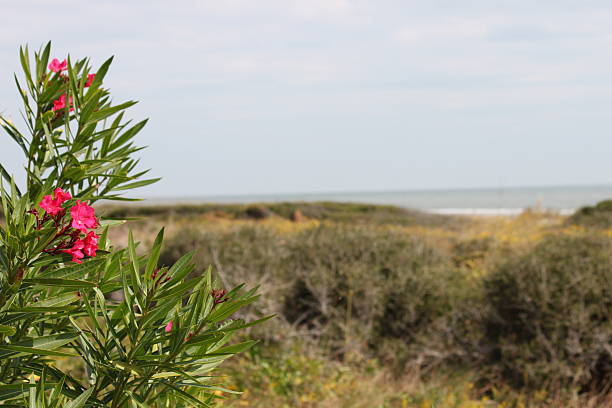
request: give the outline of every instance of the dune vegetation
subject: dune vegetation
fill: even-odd
[[[222,407],[601,407],[612,406],[610,394],[612,367],[612,229],[576,223],[566,217],[542,212],[526,212],[516,217],[459,217],[439,216],[387,206],[332,203],[281,203],[277,204],[99,207],[100,214],[132,218],[127,226],[114,230],[113,242],[126,242],[128,225],[146,243],[152,243],[159,225],[165,225],[168,238],[159,260],[170,265],[182,254],[195,249],[194,259],[200,271],[212,266],[221,281],[229,287],[243,281],[261,285],[262,298],[241,314],[247,321],[274,313],[277,317],[250,330],[249,336],[260,340],[258,345],[223,368],[237,395],[219,392]]]

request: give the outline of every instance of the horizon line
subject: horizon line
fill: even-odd
[[[358,195],[363,194],[388,194],[411,193],[427,193],[446,192],[469,191],[502,191],[524,189],[546,189],[569,188],[612,188],[612,183],[608,184],[591,184],[539,185],[492,187],[462,187],[440,188],[402,189],[383,190],[339,191],[305,192],[287,192],[283,193],[279,192],[249,193],[220,194],[202,195],[174,196],[147,196],[143,197],[144,200],[153,199],[189,199],[193,200],[198,199],[230,198],[251,197],[308,196]]]

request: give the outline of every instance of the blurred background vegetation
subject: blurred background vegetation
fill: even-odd
[[[199,270],[212,266],[227,287],[244,282],[261,285],[263,298],[246,312],[252,318],[274,313],[277,317],[249,333],[260,340],[258,347],[225,367],[240,395],[223,395],[222,406],[285,407],[611,407],[612,345],[612,206],[609,202],[582,209],[570,217],[529,210],[517,217],[454,217],[428,214],[387,206],[321,202],[248,205],[204,205],[101,207],[103,216],[133,217],[127,226],[115,230],[114,242],[125,242],[129,226],[139,239],[152,241],[159,225],[165,225],[169,239],[161,257],[169,265],[187,251],[195,250]]]

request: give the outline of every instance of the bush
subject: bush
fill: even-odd
[[[296,329],[333,355],[341,357],[374,354],[401,365],[411,360],[429,364],[432,356],[447,356],[430,350],[445,350],[445,325],[441,324],[452,312],[460,291],[465,290],[461,274],[451,266],[450,258],[419,238],[405,233],[375,226],[330,224],[304,228],[291,234],[282,234],[260,223],[246,226],[195,231],[170,239],[162,257],[165,263],[172,263],[178,255],[194,248],[200,248],[194,259],[201,268],[213,264],[227,284],[246,280],[260,283],[266,300],[257,304],[258,313],[275,313],[280,315],[275,324],[282,324],[284,329],[268,331],[276,336],[280,333],[290,334]],[[387,352],[391,344],[400,355]],[[269,340],[274,340],[269,334],[260,333]]]
[[[172,263],[181,253],[200,248],[194,259],[201,269],[213,264],[227,285],[243,281],[259,282],[265,295],[249,312],[255,316],[274,313],[279,317],[254,335],[282,347],[292,345],[291,338],[298,337],[329,357],[353,361],[373,357],[399,374],[408,367],[437,373],[473,368],[480,374],[484,386],[511,384],[518,387],[526,386],[534,392],[545,389],[555,392],[574,386],[604,388],[611,375],[610,345],[612,329],[609,319],[612,311],[610,240],[602,235],[551,235],[534,248],[517,254],[516,249],[498,250],[490,239],[462,239],[433,247],[425,237],[411,234],[404,229],[383,227],[376,224],[316,223],[293,225],[288,233],[273,220],[268,222],[207,222],[205,228],[171,238],[162,256],[165,263]],[[468,265],[486,255],[486,270],[475,275]]]
[[[584,387],[603,386],[612,377],[612,277],[611,240],[605,236],[551,236],[528,253],[505,263],[495,270],[485,282],[487,299],[491,307],[491,312],[485,321],[487,341],[491,347],[490,362],[499,366],[504,377],[519,385],[539,385],[551,383]]]
[[[598,203],[594,206],[586,206],[581,208],[567,220],[567,224],[572,225],[579,225],[587,227],[604,228],[606,229],[612,227],[612,200],[605,200]]]

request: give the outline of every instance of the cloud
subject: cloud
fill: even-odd
[[[493,26],[494,22],[487,19],[482,19],[451,17],[434,20],[436,21],[417,22],[398,29],[393,36],[400,43],[404,45],[411,45],[430,46],[438,42],[442,41],[446,42],[451,41],[471,39],[483,39],[489,34]]]
[[[333,157],[393,156],[410,149],[397,135],[409,134],[443,140],[444,122],[493,123],[485,132],[495,132],[495,125],[525,121],[524,128],[545,128],[549,120],[563,129],[594,129],[609,122],[605,107],[612,94],[611,83],[612,6],[603,1],[573,2],[566,0],[519,1],[377,0],[238,0],[216,1],[184,0],[177,4],[159,0],[143,2],[57,0],[52,3],[28,0],[4,4],[0,30],[0,92],[0,110],[19,120],[11,73],[20,70],[17,59],[18,46],[27,42],[35,49],[51,37],[56,55],[91,56],[97,65],[113,54],[117,56],[107,82],[117,100],[134,98],[142,100],[134,115],[154,116],[146,137],[165,143],[168,132],[191,142],[189,154],[209,148],[222,159],[230,156],[240,143],[245,158],[257,154],[273,158],[286,139],[303,147],[296,153],[287,146],[286,154]],[[189,160],[184,160],[167,169],[168,186],[180,185],[178,172],[193,174]],[[460,136],[475,141],[486,133],[466,126]],[[165,149],[153,150],[151,163],[165,163]],[[258,149],[257,138],[265,138],[274,149]],[[377,143],[384,137],[398,145]]]

